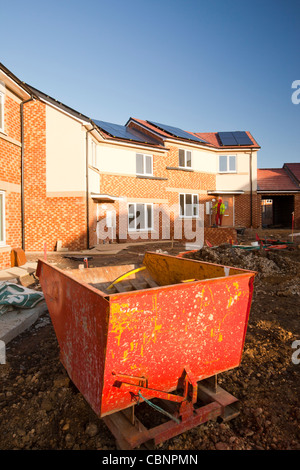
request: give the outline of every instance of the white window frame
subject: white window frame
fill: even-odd
[[[98,147],[94,140],[92,140],[91,143],[91,164],[93,167],[98,169],[98,158],[97,160],[98,154],[97,156]]]
[[[218,173],[237,173],[237,156],[235,155],[219,155],[218,162]],[[220,158],[222,157],[226,157],[226,170],[220,170]],[[235,168],[234,170],[230,170],[229,168],[230,158],[231,158],[234,157],[235,161]]]
[[[4,102],[5,98],[3,93],[1,91],[0,93],[0,131],[3,132],[4,132]]]
[[[128,231],[131,232],[148,232],[153,230],[153,203],[133,202],[129,202],[128,205],[127,209],[128,215]],[[134,227],[130,227],[130,223],[129,218],[130,214],[129,210],[129,206],[134,206],[134,213],[136,216],[137,206],[138,205],[142,205],[144,208],[144,214],[145,228],[137,228],[137,223],[136,225],[137,217],[135,217],[134,222],[135,222]],[[150,228],[148,225],[148,221],[147,206],[151,206],[151,221],[152,225]]]
[[[192,219],[193,218],[199,218],[199,195],[195,193],[179,193],[179,217],[183,219],[184,218]],[[192,214],[187,216],[187,212],[186,207],[187,207],[186,198],[187,196],[191,196],[192,202]],[[182,215],[181,206],[181,196],[185,197],[184,198],[184,212]],[[196,198],[196,202],[194,202],[194,198]],[[196,209],[196,213],[194,213],[194,209]]]
[[[141,176],[153,176],[153,156],[149,154],[137,153],[136,154],[136,175]],[[142,156],[143,160],[143,172],[138,172],[137,167],[137,157],[138,155]],[[146,159],[148,156],[151,160],[151,172],[146,172]]]
[[[5,191],[0,190],[0,194],[2,197],[2,206],[0,212],[1,215],[2,213],[2,219],[1,223],[3,232],[3,239],[0,238],[0,247],[6,246],[6,236],[5,217]],[[1,238],[1,233],[0,236]]]
[[[193,151],[180,148],[178,151],[178,167],[181,168],[188,169],[192,169],[192,152]],[[180,165],[180,151],[184,152],[184,166]],[[188,158],[187,160],[187,155],[188,151],[190,154],[190,160],[191,164],[189,167],[187,164]]]

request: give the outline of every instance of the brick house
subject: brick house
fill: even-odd
[[[260,210],[256,185],[257,157],[258,145],[251,135],[247,133],[249,140],[246,145],[223,145],[218,133],[192,133],[136,119],[131,117],[123,127],[100,121],[94,121],[105,140],[97,141],[97,167],[100,178],[100,194],[92,196],[98,203],[98,220],[103,214],[102,208],[120,214],[124,214],[124,226],[129,226],[129,237],[141,235],[149,227],[152,231],[150,237],[163,238],[162,229],[166,226],[161,221],[157,228],[153,226],[153,203],[160,212],[161,218],[165,210],[170,219],[170,236],[175,238],[174,225],[177,220],[180,233],[180,220],[191,219],[192,228],[195,232],[199,219],[199,204],[203,207],[204,226],[209,227],[214,221],[210,213],[209,203],[221,196],[226,205],[226,210],[222,225],[229,227],[244,226],[242,227],[258,226],[260,222]],[[117,152],[116,145],[122,146],[121,135],[125,135],[125,131],[139,133],[150,147],[142,149],[131,144],[130,149]],[[142,227],[137,231],[137,212],[142,212]],[[150,212],[151,226],[146,227],[146,211]],[[115,198],[113,203],[100,197],[105,194]],[[117,221],[116,226],[116,237],[120,242],[119,229]],[[93,243],[99,243],[99,239],[94,239]],[[126,196],[126,204],[122,200]]]
[[[54,251],[59,240],[66,247],[72,250],[83,249],[87,247],[87,216],[86,165],[87,151],[86,144],[89,130],[92,126],[88,118],[56,101],[31,87],[34,99],[26,104],[24,108],[24,120],[26,132],[24,137],[25,151],[24,173],[25,187],[25,251],[43,251],[45,244],[48,251]]]
[[[230,231],[230,227],[243,226],[258,226],[260,222],[260,208],[258,204],[256,182],[258,145],[249,132],[242,134],[244,141],[238,142],[231,133],[193,133],[132,118],[123,126],[95,120],[85,116],[33,87],[23,84],[26,101],[22,107],[24,133],[22,147],[24,155],[23,162],[23,230],[12,244],[21,246],[27,251],[43,251],[45,243],[48,251],[54,250],[59,242],[71,251],[89,248],[110,238],[118,242],[127,240],[173,238],[192,241],[183,228],[183,224],[190,223],[190,231],[195,234],[199,226],[209,227],[213,222],[210,207],[211,201],[222,195],[226,208],[223,224]],[[21,212],[16,204],[14,209],[20,226]],[[6,69],[0,65],[0,70]]]
[[[291,228],[293,215],[294,215],[294,228],[300,229],[300,163],[284,163],[283,168],[258,169],[257,173],[258,185],[258,195],[261,199],[262,227],[275,226],[285,228]]]
[[[11,248],[22,247],[22,235],[24,231],[23,207],[24,199],[24,189],[22,177],[22,172],[24,161],[23,109],[27,100],[31,98],[31,92],[24,84],[7,69],[1,65],[0,68],[0,268],[11,267]]]

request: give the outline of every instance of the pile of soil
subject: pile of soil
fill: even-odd
[[[263,250],[249,250],[242,248],[237,248],[226,244],[215,247],[204,247],[200,250],[193,253],[187,253],[184,257],[212,263],[221,264],[227,266],[231,266],[248,270],[256,271],[259,278],[268,276],[272,274],[291,275],[291,274],[296,275],[300,272],[300,261],[297,261],[295,254],[295,260],[286,256],[286,251],[282,252],[274,249],[269,251]],[[296,247],[291,247],[289,252],[294,252]]]
[[[240,415],[227,423],[211,421],[178,436],[158,446],[160,450],[300,450],[300,400],[299,396],[300,382],[300,366],[295,341],[299,339],[299,318],[300,306],[299,283],[300,250],[262,253],[221,247],[217,249],[206,248],[193,255],[197,259],[258,271],[255,282],[253,299],[241,366],[219,375],[219,385],[240,400]],[[6,365],[0,365],[0,450],[20,449],[43,450],[47,449],[116,450],[116,441],[101,419],[97,417],[81,394],[72,383],[60,362],[58,344],[49,315],[45,314],[27,331],[8,344]],[[141,257],[148,247],[138,248],[115,255],[94,256],[90,264],[97,266],[141,261]],[[59,267],[71,269],[78,266],[78,262],[56,255],[47,260],[54,263]],[[157,420],[157,412],[143,402],[139,412],[150,425]],[[171,254],[177,254],[182,248],[166,249]]]

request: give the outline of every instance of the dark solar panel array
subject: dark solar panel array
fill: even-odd
[[[152,138],[134,129],[125,126],[103,121],[94,120],[94,123],[101,129],[113,137],[128,140],[145,143],[159,144],[159,142]],[[234,132],[220,132],[218,133],[222,146],[247,146],[254,144],[245,131],[236,131]],[[204,139],[199,138],[179,128],[171,126],[150,121],[146,121],[150,124],[161,130],[162,130],[175,137],[196,142],[207,143]]]
[[[126,140],[130,140],[139,142],[148,143],[158,144],[158,142],[145,135],[142,134],[134,129],[128,128],[125,126],[98,120],[92,121],[101,129],[110,135],[110,136]]]
[[[219,132],[218,134],[220,139],[223,146],[246,146],[253,145],[253,143],[245,131],[236,131],[234,132]]]
[[[240,132],[234,132],[235,139],[237,140],[239,146],[240,145],[253,145],[253,143],[249,137],[246,132],[242,131],[238,131]]]
[[[205,140],[192,135],[189,133],[179,128],[167,125],[149,121],[147,121],[148,123],[153,125],[159,129],[164,131],[178,138],[182,138],[186,140],[190,140],[196,142],[207,143]]]

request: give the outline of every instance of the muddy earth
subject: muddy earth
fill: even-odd
[[[257,251],[253,252],[224,246],[217,248],[205,248],[188,256],[207,261],[254,270],[258,273],[255,279],[253,299],[241,365],[237,368],[219,375],[218,380],[220,386],[240,400],[240,414],[229,422],[210,421],[157,446],[157,450],[300,450],[300,336],[299,331],[300,297],[300,238],[292,249],[263,252]],[[0,366],[0,450],[117,450],[115,440],[103,421],[96,416],[85,399],[72,383],[60,362],[58,345],[49,315],[46,313],[28,330],[7,345],[6,364]],[[146,250],[162,250],[174,255],[184,250],[182,246],[160,245],[131,247],[115,255],[103,254],[94,256],[89,260],[90,266],[100,266],[114,264],[123,264],[141,261]],[[143,402],[137,413],[147,425],[153,426],[158,419],[157,412]],[[78,268],[78,261],[65,258],[63,254],[48,255],[48,261],[64,269]],[[239,242],[247,244],[247,234],[239,237]],[[31,286],[40,289],[37,279]],[[37,259],[32,255],[26,257],[30,261]]]

